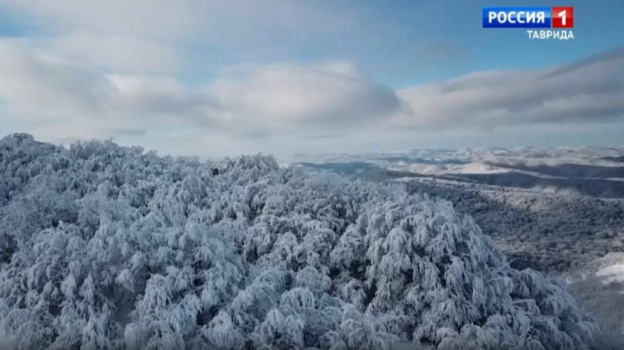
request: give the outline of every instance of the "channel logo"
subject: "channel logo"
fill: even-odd
[[[574,28],[574,7],[483,7],[483,28]]]

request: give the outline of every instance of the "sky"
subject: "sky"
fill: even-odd
[[[31,133],[39,140],[65,144],[87,139],[111,139],[123,145],[139,145],[163,154],[203,156],[235,155],[261,152],[277,154],[393,151],[420,148],[624,145],[624,37],[624,1],[530,1],[460,0],[428,1],[220,0],[0,0],[0,137],[17,132]],[[574,40],[530,40],[524,29],[483,29],[481,19],[483,6],[575,6]]]

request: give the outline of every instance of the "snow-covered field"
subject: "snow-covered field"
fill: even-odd
[[[250,156],[213,162],[161,157],[138,148],[122,148],[110,142],[82,142],[66,148],[38,142],[22,134],[0,139],[0,347],[10,349],[417,349],[435,347],[439,349],[597,349],[604,331],[580,310],[564,284],[538,271],[511,264],[488,236],[496,226],[486,227],[485,234],[472,217],[454,209],[450,202],[420,193],[402,183],[358,181],[331,174],[317,174],[299,167],[280,167],[272,157]]]
[[[512,150],[492,149],[417,151],[355,155],[299,156],[286,162],[312,169],[336,172],[348,176],[376,181],[404,183],[410,193],[417,193],[444,198],[452,202],[457,212],[471,215],[486,235],[491,236],[516,269],[528,267],[550,274],[554,278],[566,281],[567,288],[575,297],[583,309],[597,319],[605,328],[603,348],[624,349],[624,259],[622,255],[624,251],[624,148],[595,148],[554,148],[546,149],[524,148]]]

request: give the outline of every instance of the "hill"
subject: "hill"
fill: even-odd
[[[17,134],[0,140],[0,337],[4,348],[37,349],[305,349],[386,349],[404,343],[433,345],[441,349],[590,349],[598,332],[596,325],[579,311],[573,299],[563,288],[537,271],[513,269],[471,217],[457,214],[450,202],[421,195],[409,195],[402,186],[352,181],[338,176],[311,174],[299,168],[281,168],[272,157],[248,156],[211,163],[165,157],[137,148],[123,148],[111,142],[81,142],[65,148],[35,141],[29,135]]]

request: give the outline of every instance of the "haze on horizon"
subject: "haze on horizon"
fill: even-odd
[[[403,1],[384,3],[267,0],[262,2],[236,1],[97,0],[87,1],[0,0],[0,138],[15,132],[27,132],[44,141],[67,143],[80,139],[112,139],[123,145],[139,145],[166,154],[214,156],[264,152],[285,155],[296,153],[359,152],[420,148],[621,145],[624,126],[624,26],[617,14],[624,12],[624,3],[612,1],[496,1],[457,1],[427,2]],[[488,5],[575,6],[575,41],[529,40],[524,30],[493,30],[481,28],[481,8]]]

